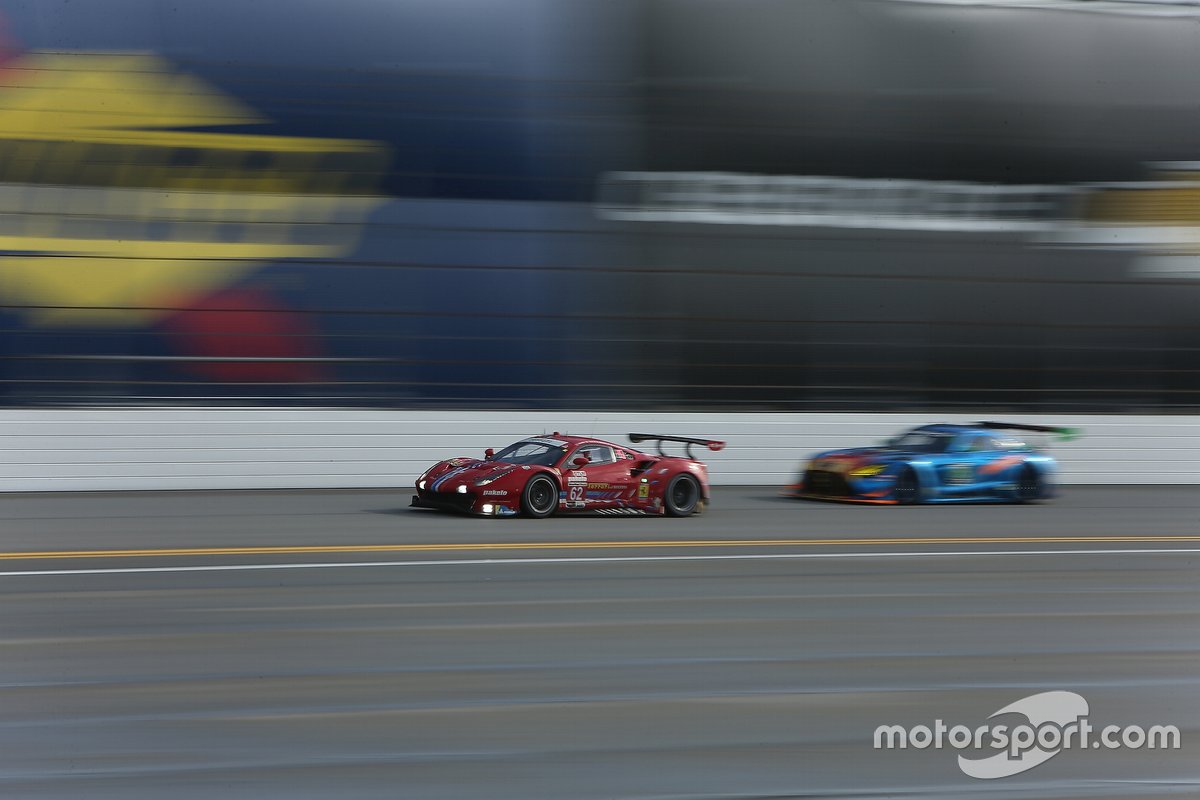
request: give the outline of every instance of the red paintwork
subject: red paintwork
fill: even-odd
[[[179,354],[203,359],[184,363],[185,367],[208,379],[230,383],[243,382],[320,382],[327,377],[312,344],[319,339],[317,332],[311,329],[302,314],[281,305],[264,292],[251,288],[235,288],[216,293],[201,299],[183,299],[187,307],[164,320],[162,329],[170,346]]]
[[[563,453],[554,466],[516,465],[467,457],[445,460],[435,465],[417,479],[415,505],[426,507],[439,507],[479,514],[510,516],[521,513],[521,496],[526,484],[536,474],[548,474],[554,479],[560,491],[557,513],[586,512],[618,509],[633,514],[664,515],[663,497],[670,480],[683,472],[695,477],[701,488],[702,501],[697,513],[709,499],[710,491],[706,464],[694,459],[645,453],[630,446],[584,436],[555,434],[528,437],[541,440],[554,439],[567,443]],[[574,467],[571,463],[578,448],[590,444],[610,445],[619,456],[615,462]],[[495,475],[495,481],[479,487],[478,482]],[[459,485],[467,486],[467,497],[456,491]],[[490,512],[483,509],[485,505],[493,506]]]

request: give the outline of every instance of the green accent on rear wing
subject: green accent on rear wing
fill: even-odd
[[[1082,436],[1083,432],[1081,428],[1060,427],[1019,423],[1010,423],[991,421],[982,421],[975,424],[983,428],[998,430],[1012,430],[1056,434],[1059,441],[1071,441]]]
[[[1083,436],[1083,430],[1080,428],[1059,428],[1057,431],[1059,441],[1066,442],[1075,440]]]

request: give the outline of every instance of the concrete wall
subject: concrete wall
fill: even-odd
[[[713,437],[728,441],[722,453],[703,452],[715,484],[783,484],[791,481],[802,458],[817,450],[875,443],[909,426],[939,421],[968,421],[977,417],[954,415],[868,414],[692,413],[463,412],[296,409],[204,409],[5,410],[0,413],[0,491],[45,491],[394,487],[407,489],[424,469],[440,459],[458,455],[481,455],[486,446],[500,447],[524,436],[555,431],[596,435],[624,443],[630,431]],[[1079,426],[1086,434],[1076,441],[1056,444],[1051,448],[1061,461],[1064,484],[1200,484],[1200,417],[1191,416],[1015,415],[1004,420]]]

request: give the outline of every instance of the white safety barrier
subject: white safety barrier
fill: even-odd
[[[443,457],[480,456],[488,446],[499,448],[524,436],[561,431],[626,442],[630,431],[725,439],[728,447],[719,453],[696,448],[709,466],[714,484],[781,485],[792,481],[803,458],[822,449],[875,444],[906,428],[924,423],[974,421],[979,415],[788,413],[626,413],[358,410],[332,409],[183,409],[0,410],[0,491],[51,491],[410,487],[423,470]],[[1053,444],[1050,449],[1060,460],[1064,484],[1200,484],[1200,416],[1045,415],[1002,415],[1004,421],[1061,425],[1082,428],[1081,439]]]

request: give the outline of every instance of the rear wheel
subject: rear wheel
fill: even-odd
[[[1018,502],[1026,503],[1041,499],[1044,489],[1041,476],[1033,466],[1025,465],[1019,474],[1016,485],[1016,498]]]
[[[545,518],[552,514],[557,507],[559,498],[558,485],[547,475],[535,475],[527,483],[522,493],[521,502],[522,511],[528,516],[536,518]]]
[[[911,467],[905,467],[897,477],[894,485],[893,494],[897,502],[905,505],[918,503],[920,488],[916,474]]]
[[[699,483],[691,475],[682,474],[674,477],[667,486],[664,499],[664,507],[667,515],[677,517],[689,516],[695,512],[701,503],[701,493]]]

